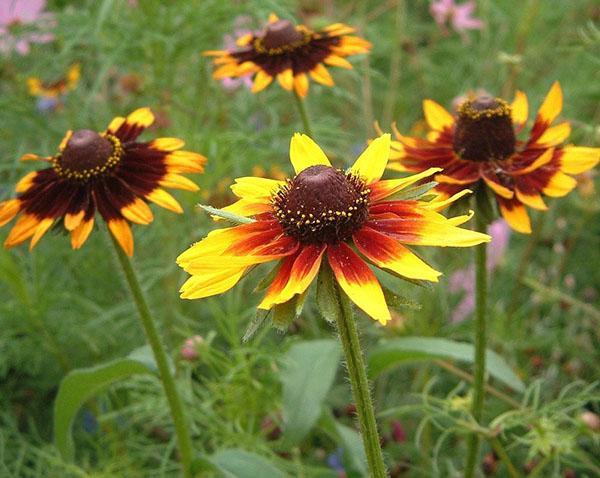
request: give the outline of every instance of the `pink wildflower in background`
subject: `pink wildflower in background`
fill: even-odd
[[[459,322],[464,320],[473,312],[475,304],[475,272],[472,265],[467,268],[456,271],[450,276],[449,283],[449,291],[452,293],[464,292],[464,296],[454,310],[451,317],[451,322]],[[487,269],[488,275],[496,269],[502,260],[508,245],[510,238],[511,230],[506,221],[502,219],[498,219],[490,224],[488,228],[488,234],[492,236],[492,240],[487,246]]]
[[[7,55],[14,51],[21,55],[28,55],[31,43],[47,43],[54,40],[53,34],[48,31],[55,25],[52,15],[44,11],[46,6],[46,0],[0,0],[0,53]]]
[[[224,49],[229,50],[233,50],[237,45],[237,40],[253,32],[248,27],[248,26],[252,20],[250,17],[242,15],[237,17],[234,22],[235,29],[234,31],[234,35],[227,34],[223,36]],[[249,90],[252,88],[253,82],[252,78],[254,73],[250,73],[246,75],[234,78],[229,77],[221,79],[221,82],[224,88],[229,91],[234,91],[243,85]]]
[[[466,30],[481,29],[484,27],[484,22],[481,20],[472,16],[476,6],[475,0],[471,0],[459,5],[455,3],[455,0],[437,0],[432,3],[430,7],[431,14],[440,28],[446,33],[448,32],[446,25],[449,23],[454,30],[461,35],[464,41],[468,40]]]

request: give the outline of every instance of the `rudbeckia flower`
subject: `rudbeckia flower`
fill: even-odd
[[[222,293],[233,287],[253,265],[280,260],[279,269],[269,285],[266,295],[258,307],[267,310],[303,295],[316,276],[324,260],[328,262],[339,285],[356,305],[373,318],[384,324],[391,318],[380,283],[368,263],[405,278],[436,282],[441,274],[426,263],[406,247],[415,245],[465,247],[489,241],[489,235],[456,227],[469,219],[469,215],[448,219],[436,212],[468,192],[463,190],[453,198],[428,202],[418,199],[397,200],[393,198],[409,186],[439,171],[435,168],[404,179],[381,180],[390,152],[390,135],[386,134],[373,141],[347,172],[333,168],[323,151],[307,135],[295,134],[291,141],[290,158],[297,175],[286,181],[252,177],[238,178],[232,188],[233,193],[241,199],[223,210],[228,213],[254,219],[245,224],[216,230],[178,257],[178,264],[192,275],[182,287],[182,298],[195,299]]]
[[[203,55],[216,57],[214,62],[218,67],[212,76],[216,79],[243,77],[249,74],[255,74],[251,91],[255,93],[264,89],[276,78],[282,87],[289,91],[295,90],[298,95],[305,97],[309,88],[308,76],[319,83],[333,87],[334,81],[325,65],[352,69],[351,64],[343,57],[368,52],[372,45],[368,41],[351,35],[355,30],[347,25],[336,23],[316,32],[303,25],[295,25],[287,20],[281,20],[272,14],[265,29],[259,33],[249,33],[237,40],[237,47],[229,50],[206,51]]]
[[[474,97],[462,102],[455,117],[434,101],[425,100],[423,106],[425,117],[431,129],[426,139],[404,136],[393,126],[397,141],[393,141],[391,169],[418,172],[433,167],[444,168],[434,179],[440,183],[437,190],[447,196],[451,196],[464,188],[479,184],[483,181],[495,194],[502,215],[514,230],[524,233],[531,233],[530,219],[525,206],[544,211],[548,208],[541,195],[556,197],[566,196],[578,183],[571,175],[581,173],[594,167],[600,159],[600,148],[563,146],[572,131],[567,121],[551,126],[562,110],[563,96],[559,83],[555,81],[538,111],[531,129],[525,139],[517,139],[528,119],[528,103],[526,95],[518,90],[511,105],[502,99],[484,95]]]
[[[97,210],[107,223],[109,229],[128,256],[133,254],[133,238],[129,223],[148,224],[154,219],[146,200],[178,213],[182,212],[181,205],[161,187],[175,188],[193,191],[198,189],[197,185],[179,173],[186,172],[202,172],[206,158],[196,153],[179,150],[185,143],[178,138],[160,138],[147,142],[136,142],[137,137],[155,120],[150,108],[140,108],[126,117],[116,117],[104,132],[99,133],[85,129],[67,133],[54,156],[42,157],[27,153],[21,160],[41,160],[49,162],[52,167],[29,173],[16,184],[17,197],[0,203],[0,227],[21,213],[4,244],[8,249],[31,238],[31,250],[55,222],[62,220],[65,229],[70,232],[72,248],[77,249],[83,245],[92,230]]]
[[[50,82],[46,82],[38,77],[31,77],[27,79],[27,84],[30,95],[45,98],[55,98],[65,94],[75,88],[79,82],[81,70],[79,64],[74,64],[69,69],[64,77],[56,81]]]

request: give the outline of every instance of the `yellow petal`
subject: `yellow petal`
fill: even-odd
[[[121,214],[127,219],[132,222],[145,225],[150,223],[153,219],[153,214],[146,202],[136,196],[134,202],[120,209]]]
[[[168,173],[160,180],[159,184],[164,187],[170,188],[179,189],[190,191],[198,191],[199,187],[192,181],[186,177],[175,173]]]
[[[564,122],[549,128],[545,130],[541,137],[537,139],[536,144],[547,146],[554,146],[564,142],[569,136],[571,132],[571,128],[569,122]]]
[[[4,245],[7,249],[23,242],[34,234],[40,221],[36,216],[29,214],[23,214],[16,222],[5,241]]]
[[[236,179],[234,184],[230,187],[232,191],[237,197],[244,198],[269,198],[286,183],[283,181],[275,180],[267,178],[253,177],[243,177]]]
[[[325,58],[324,63],[330,66],[334,66],[339,67],[346,69],[353,69],[352,65],[349,61],[339,55],[331,54],[329,56]]]
[[[450,128],[454,123],[454,118],[446,109],[436,102],[428,99],[423,100],[423,109],[426,121],[432,129],[440,131],[444,130],[446,128]]]
[[[129,225],[126,220],[122,219],[113,219],[108,222],[108,227],[111,232],[127,256],[132,257],[134,249],[134,245],[133,236]]]
[[[453,203],[458,200],[464,196],[472,193],[472,191],[468,189],[464,189],[460,191],[449,197],[444,195],[440,195],[431,201],[428,202],[421,205],[423,208],[435,211],[440,211],[444,209],[449,205]]]
[[[510,209],[501,202],[499,204],[501,214],[510,226],[515,230],[522,233],[527,234],[531,234],[531,225],[529,216],[525,208],[522,204],[515,205]]]
[[[71,213],[67,213],[64,218],[64,224],[65,228],[69,231],[73,231],[80,225],[83,218],[85,214],[85,210],[82,210],[77,213],[73,214]]]
[[[250,92],[255,93],[259,92],[264,89],[272,82],[273,78],[272,76],[262,70],[260,70],[255,76],[252,88]]]
[[[198,299],[220,294],[232,288],[238,282],[245,272],[246,267],[239,269],[232,269],[218,270],[211,274],[204,274],[190,277],[183,285],[180,290],[182,299]]]
[[[65,149],[66,145],[68,142],[73,133],[73,131],[72,130],[68,130],[65,135],[61,141],[59,145],[59,150],[62,151]]]
[[[541,210],[547,210],[548,208],[543,199],[538,193],[532,195],[524,193],[517,188],[515,192],[517,199],[526,205],[534,209]]]
[[[174,151],[181,148],[186,144],[183,140],[176,138],[158,138],[149,142],[148,146],[153,149],[163,151]]]
[[[551,123],[561,112],[563,104],[563,97],[562,90],[558,81],[555,81],[544,100],[538,112],[538,116],[547,124]]]
[[[127,116],[127,123],[136,125],[145,128],[149,127],[154,121],[154,115],[151,110],[147,107],[143,107],[136,110]]]
[[[183,172],[200,173],[204,171],[204,166],[207,162],[207,158],[200,154],[187,151],[173,151],[165,158],[165,162],[169,168],[169,171],[174,172]]]
[[[263,200],[252,198],[245,198],[239,200],[232,204],[221,209],[221,210],[245,217],[248,217],[272,211],[273,208],[269,200]]]
[[[379,201],[396,193],[409,186],[442,170],[441,168],[433,167],[435,168],[430,168],[420,173],[398,179],[378,181],[372,185],[370,198],[372,203],[373,202]]]
[[[596,166],[600,160],[600,148],[568,146],[561,150],[561,170],[566,173],[571,174],[580,174]]]
[[[93,229],[94,221],[93,216],[90,220],[81,222],[75,229],[71,231],[71,244],[73,249],[77,249],[81,248],[86,241],[90,234]]]
[[[16,185],[15,190],[18,193],[22,193],[28,190],[31,185],[32,185],[33,181],[33,179],[37,176],[37,172],[34,171],[27,174],[20,180],[18,182]]]
[[[303,98],[307,95],[309,87],[309,83],[306,74],[302,73],[294,76],[294,88],[296,92],[299,96]]]
[[[554,153],[554,148],[549,148],[543,153],[535,159],[535,161],[528,166],[524,168],[513,173],[515,175],[522,175],[527,174],[543,166],[551,161],[553,157]]]
[[[511,117],[514,124],[520,125],[525,124],[527,120],[528,114],[528,103],[527,96],[521,91],[516,91],[514,100],[511,105]]]
[[[31,251],[39,241],[52,225],[54,222],[54,218],[46,218],[41,220],[35,231],[30,243],[29,250]]]
[[[292,69],[288,68],[282,72],[277,76],[278,81],[282,87],[286,90],[291,91],[293,88],[294,83],[294,79]]]
[[[17,199],[10,199],[10,200],[0,203],[0,227],[3,226],[12,220],[19,211],[20,209],[20,201]]]
[[[548,185],[543,188],[543,193],[551,197],[563,197],[575,188],[578,182],[572,177],[565,174],[558,170],[551,178]]]
[[[270,23],[274,23],[278,21],[279,19],[279,17],[273,12],[271,12],[268,18],[268,22]]]
[[[290,159],[296,173],[297,174],[309,167],[317,165],[332,166],[322,149],[307,135],[299,133],[295,133],[290,144]]]
[[[387,165],[390,153],[391,134],[387,133],[372,141],[363,153],[359,157],[349,171],[362,179],[368,184],[378,181],[382,176]]]
[[[486,184],[498,195],[504,198],[508,199],[512,199],[514,195],[514,191],[490,179],[485,175],[482,176]]]
[[[334,82],[329,72],[326,67],[325,67],[319,62],[310,72],[311,77],[316,81],[326,86],[333,86]]]
[[[46,157],[42,157],[38,155],[30,153],[29,153],[22,155],[20,159],[21,161],[40,160],[45,160],[47,161],[51,158]]]
[[[123,117],[115,117],[109,124],[107,128],[107,132],[114,134],[123,124],[125,122],[125,118]]]
[[[177,213],[183,213],[183,210],[181,206],[174,197],[167,192],[162,189],[158,188],[149,193],[144,197],[149,200],[162,207]]]

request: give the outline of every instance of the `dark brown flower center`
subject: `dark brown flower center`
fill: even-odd
[[[283,53],[287,51],[291,51],[304,44],[310,39],[309,35],[301,31],[297,28],[288,20],[279,20],[268,25],[261,36],[257,38],[254,45],[257,51],[261,53],[266,53],[270,55],[274,55]]]
[[[53,167],[59,175],[70,179],[85,180],[111,170],[120,160],[123,150],[119,139],[111,135],[102,135],[90,130],[78,130],[71,135],[63,151],[52,159]]]
[[[481,96],[473,100],[466,100],[459,108],[453,139],[453,148],[456,154],[463,159],[474,161],[489,161],[506,159],[515,152],[516,139],[512,122],[510,106],[503,100],[489,96]]]
[[[370,191],[361,179],[328,166],[316,165],[304,170],[291,180],[276,193],[273,199],[275,214],[286,234],[295,238],[304,243],[325,243],[336,244],[346,240],[362,226],[368,217],[368,198]]]

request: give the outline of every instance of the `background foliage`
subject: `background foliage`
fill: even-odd
[[[120,0],[82,1],[52,0],[49,5],[57,20],[55,43],[35,46],[29,55],[4,57],[0,65],[0,200],[10,197],[16,180],[33,167],[17,161],[23,153],[53,154],[67,128],[103,129],[111,118],[148,104],[159,117],[154,133],[186,139],[188,149],[201,152],[209,158],[206,174],[197,178],[203,191],[177,195],[187,211],[183,217],[157,209],[151,227],[135,227],[136,252],[134,261],[169,347],[192,421],[199,468],[237,476],[337,476],[336,459],[350,477],[365,473],[349,404],[350,394],[334,344],[316,347],[308,341],[333,339],[334,332],[309,302],[302,316],[285,335],[267,328],[245,345],[240,339],[253,315],[259,297],[251,293],[261,273],[223,296],[194,302],[180,301],[177,291],[185,277],[173,258],[214,226],[194,205],[200,201],[222,207],[230,198],[227,187],[232,178],[257,173],[291,173],[287,157],[290,135],[301,128],[289,94],[274,86],[255,96],[242,87],[230,92],[211,78],[212,66],[199,52],[220,47],[239,15],[249,15],[255,28],[272,12],[317,26],[340,21],[356,26],[375,45],[369,58],[353,59],[354,71],[334,71],[335,89],[312,85],[307,104],[317,140],[340,167],[351,163],[373,132],[374,119],[385,129],[395,120],[401,130],[421,130],[421,99],[430,97],[449,107],[453,97],[479,87],[511,99],[515,87],[527,92],[534,110],[556,78],[565,89],[564,117],[572,121],[574,144],[600,144],[600,9],[594,0],[478,0],[477,14],[487,25],[465,42],[456,34],[443,35],[429,14],[429,1],[292,1],[140,0],[137,7]],[[82,250],[71,252],[67,238],[51,233],[30,254],[25,247],[0,253],[0,476],[175,476],[177,467],[170,421],[158,381],[151,375],[139,375],[119,382],[85,403],[74,424],[76,461],[63,461],[52,442],[53,401],[65,372],[123,357],[144,344],[131,301],[118,273],[105,231],[93,234]],[[517,469],[562,476],[598,476],[598,435],[581,418],[584,411],[598,412],[600,262],[600,204],[592,177],[582,178],[579,190],[533,219],[539,232],[530,237],[511,235],[509,249],[491,279],[491,347],[527,387],[523,392],[493,378],[491,383],[514,403],[489,395],[486,416],[495,440],[507,449]],[[465,434],[474,426],[467,414],[469,361],[411,350],[406,361],[390,361],[372,385],[389,467],[398,476],[460,476]],[[358,317],[369,354],[377,352],[380,340],[408,336],[436,337],[469,342],[472,321],[452,322],[448,318],[461,297],[449,292],[447,279],[431,290],[405,286],[399,293],[423,305],[419,308],[401,308],[393,324],[385,330],[363,316]],[[58,79],[74,61],[82,65],[82,81],[55,113],[40,113],[25,87],[28,76]],[[426,257],[448,275],[471,261],[469,250],[441,250]],[[197,362],[182,361],[178,349],[193,334],[205,337]],[[305,390],[307,415],[298,417],[294,400]],[[503,464],[497,476],[508,476]]]

